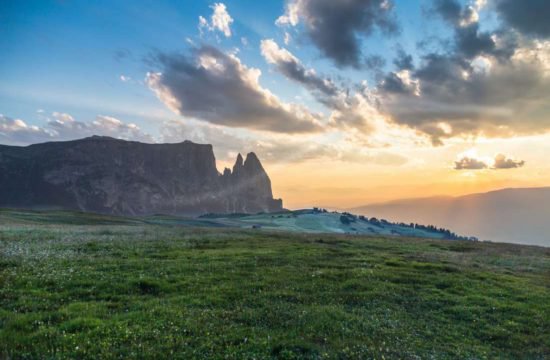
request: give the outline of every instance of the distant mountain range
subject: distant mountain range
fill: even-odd
[[[24,147],[0,145],[0,207],[77,210],[120,215],[149,215],[158,213],[180,215],[197,215],[214,212],[221,213],[249,213],[282,211],[282,200],[273,198],[270,180],[255,153],[249,153],[245,159],[239,154],[232,170],[226,168],[222,174],[218,172],[212,146],[188,141],[172,144],[148,144],[105,137],[94,136],[88,138],[72,141],[36,144]]]
[[[349,211],[371,217],[378,217],[400,222],[430,224],[440,227],[450,228],[459,233],[475,236],[482,240],[550,246],[550,186],[539,188],[514,188],[456,197],[435,197],[400,200],[363,206],[351,209]]]

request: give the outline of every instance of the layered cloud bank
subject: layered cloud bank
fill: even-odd
[[[396,43],[395,56],[391,65],[365,47],[365,41],[375,35],[390,42],[400,34],[401,25],[391,1],[381,0],[357,1],[291,0],[286,3],[285,12],[276,19],[275,24],[284,31],[284,45],[289,46],[291,30],[302,44],[310,45],[338,68],[349,68],[368,73],[374,73],[375,82],[347,80],[334,73],[329,77],[305,63],[289,49],[282,46],[273,37],[260,40],[260,52],[269,66],[288,80],[304,88],[326,111],[322,113],[311,111],[308,106],[283,101],[260,83],[261,70],[243,64],[236,51],[224,51],[213,45],[198,45],[185,54],[157,54],[157,71],[149,72],[146,82],[162,102],[176,113],[185,117],[229,127],[289,134],[342,132],[365,139],[381,129],[409,129],[418,137],[425,137],[434,145],[441,145],[450,138],[506,137],[544,133],[550,129],[550,101],[550,45],[547,21],[539,15],[548,9],[547,2],[534,1],[518,3],[506,0],[460,2],[456,0],[432,0],[424,10],[425,16],[441,23],[450,37],[437,39],[439,45],[428,51],[421,45],[413,56]],[[201,18],[198,26],[230,36],[233,19],[224,4],[214,4],[211,21]],[[483,13],[497,16],[489,27],[482,23]]]
[[[58,112],[40,116],[39,120],[0,116],[0,138],[3,143],[22,144],[51,140],[65,140],[97,134],[149,142],[177,142],[185,139],[214,144],[224,159],[245,148],[256,151],[269,161],[282,163],[324,159],[359,164],[375,164],[425,166],[462,170],[528,168],[534,162],[512,145],[496,147],[487,154],[508,154],[482,158],[457,155],[479,143],[546,134],[550,129],[550,33],[546,15],[550,10],[548,1],[478,0],[429,0],[422,5],[381,0],[289,0],[281,4],[279,13],[270,14],[270,23],[263,26],[241,16],[244,9],[235,10],[220,2],[205,6],[200,16],[194,15],[193,34],[181,39],[182,51],[153,50],[140,65],[140,74],[120,70],[115,78],[127,88],[138,87],[163,111],[163,118],[154,123],[132,118],[128,120],[105,115],[82,119]],[[413,20],[427,25],[412,34],[406,23]],[[115,55],[117,61],[130,58],[130,51],[118,50]],[[445,161],[435,162],[439,149],[444,149]],[[415,8],[419,14],[410,14],[399,7]],[[452,172],[458,176],[473,172]],[[528,161],[514,160],[515,155]]]
[[[519,14],[504,13],[501,26],[493,31],[482,31],[478,13],[480,5],[464,7],[455,0],[435,0],[432,11],[451,27],[454,35],[450,42],[442,51],[423,54],[419,66],[388,73],[378,86],[382,110],[390,115],[393,121],[412,127],[430,136],[434,144],[441,144],[443,139],[458,136],[478,135],[489,136],[510,136],[516,134],[536,134],[550,129],[549,106],[548,98],[550,93],[550,44],[544,31],[524,31],[523,26],[516,26]],[[527,12],[534,13],[543,9],[534,2],[520,2]],[[509,2],[501,1],[495,4],[499,13],[509,10]],[[509,25],[516,29],[506,29]],[[541,21],[534,17],[533,22]]]
[[[152,136],[142,131],[136,124],[124,122],[111,116],[99,115],[92,121],[85,122],[76,120],[70,115],[66,113],[54,112],[46,118],[45,126],[28,125],[24,120],[11,118],[0,114],[0,143],[10,145],[24,145],[49,141],[71,140],[94,135],[108,136],[117,138],[147,142],[155,142]]]

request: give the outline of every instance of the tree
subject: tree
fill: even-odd
[[[341,223],[345,225],[349,225],[350,223],[350,219],[345,215],[341,215],[340,218]]]

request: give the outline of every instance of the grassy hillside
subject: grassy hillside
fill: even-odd
[[[454,238],[456,234],[446,233],[435,229],[423,228],[416,228],[406,224],[391,223],[384,220],[361,217],[348,213],[330,212],[322,210],[304,209],[273,214],[265,213],[253,215],[238,214],[228,215],[209,215],[201,217],[199,221],[209,220],[222,226],[246,228],[257,227],[270,230],[279,230],[306,233],[329,233],[344,234],[367,235],[400,236],[431,238],[437,239]],[[342,217],[347,221],[343,222]]]
[[[232,359],[273,358],[292,359],[311,358],[433,358],[437,359],[476,358],[513,358],[544,359],[550,354],[550,249],[506,244],[364,236],[289,233],[227,228],[205,228],[152,224],[141,221],[84,214],[50,213],[4,212],[0,213],[0,358],[227,358]]]
[[[282,212],[278,213],[240,214],[221,215],[213,214],[193,218],[168,215],[160,215],[141,217],[108,216],[104,215],[71,211],[55,210],[44,211],[0,209],[0,222],[15,223],[67,224],[72,225],[84,224],[97,225],[121,224],[136,225],[140,224],[159,225],[173,225],[199,227],[218,227],[242,229],[261,228],[265,230],[276,230],[306,233],[327,233],[416,237],[440,239],[448,238],[457,239],[453,234],[427,228],[416,228],[409,225],[392,223],[382,220],[360,217],[347,213],[331,212],[309,209]],[[348,222],[342,223],[341,216],[346,218]]]

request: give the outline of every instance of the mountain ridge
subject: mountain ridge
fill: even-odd
[[[195,143],[187,140],[180,143],[150,144],[101,136],[91,136],[83,139],[18,146],[0,145],[0,190],[0,206],[32,208],[48,207],[126,215],[144,215],[156,213],[195,215],[212,212],[243,213],[269,212],[282,210],[282,200],[273,198],[270,179],[256,155],[250,152],[245,162],[240,153],[234,167],[237,171],[218,172],[212,145]]]
[[[366,215],[383,217],[396,221],[426,223],[451,228],[462,233],[467,233],[485,240],[499,241],[550,246],[550,226],[547,221],[550,217],[550,187],[532,187],[528,188],[505,188],[482,193],[477,193],[454,197],[450,196],[441,196],[398,200],[355,207],[349,210]]]

